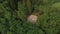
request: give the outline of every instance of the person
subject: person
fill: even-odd
[[[31,15],[30,14],[27,18],[27,20],[32,23],[36,23],[39,15],[40,15],[39,11],[37,9],[35,10],[34,11]]]

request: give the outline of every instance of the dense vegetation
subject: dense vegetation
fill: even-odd
[[[7,0],[0,0],[0,34],[60,34],[60,0],[31,0],[32,1],[32,6],[34,9],[38,9],[40,13],[41,12],[41,15],[40,14],[37,21],[36,24],[33,24],[31,23],[26,20],[27,15],[28,11],[26,7],[25,3],[21,3],[21,1],[18,1],[17,7],[18,6],[18,10],[16,10],[15,5],[13,1],[11,1],[11,4],[9,4],[9,2]],[[10,5],[11,5],[11,6]],[[12,8],[11,8],[12,7]],[[30,9],[29,10],[30,10]]]

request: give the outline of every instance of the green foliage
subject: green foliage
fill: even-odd
[[[31,1],[33,2],[33,6],[37,9],[38,9],[41,14],[42,15],[39,15],[38,19],[36,23],[37,24],[33,24],[27,21],[26,20],[27,15],[28,11],[26,8],[25,3],[21,4],[23,3],[18,2],[18,11],[16,11],[16,13],[17,14],[12,14],[12,12],[13,11],[13,13],[15,13],[12,9],[11,11],[11,8],[9,8],[9,5],[7,1],[5,0],[4,2],[0,3],[0,32],[3,34],[60,34],[59,31],[60,33],[60,0],[45,0],[41,1],[41,2],[38,6],[38,4],[40,1],[41,0],[36,1],[38,0],[33,1],[35,0]],[[4,0],[2,0],[2,1],[3,1]],[[38,3],[38,1],[39,1],[39,2]],[[51,1],[51,2],[50,3],[50,1]],[[34,3],[35,3],[35,4],[34,5]]]
[[[51,6],[59,10],[60,8],[60,2],[56,2],[58,3],[55,3]]]
[[[19,1],[18,5],[18,9],[17,14],[19,18],[24,19],[26,16],[26,11],[27,13],[26,9],[25,4],[21,4]]]

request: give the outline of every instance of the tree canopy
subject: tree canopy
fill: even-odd
[[[60,34],[60,0],[30,0],[31,3],[31,6],[29,6],[29,4],[27,0],[25,1],[23,0],[24,2],[21,2],[22,0],[19,0],[17,4],[15,4],[15,1],[14,0],[10,0],[10,4],[8,0],[0,0],[0,34]],[[31,22],[28,21],[28,22],[26,18],[27,18],[27,15],[29,13],[29,10],[33,11],[33,10],[37,10],[38,9],[40,13],[40,15],[38,16],[38,19],[37,22],[35,24],[32,24]],[[27,6],[26,6],[26,2],[27,2]],[[15,5],[17,5],[15,6]],[[16,8],[18,8],[16,9]],[[27,6],[28,6],[28,7]],[[32,9],[31,9],[32,8]],[[18,10],[17,9],[18,9]]]

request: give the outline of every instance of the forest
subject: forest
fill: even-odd
[[[0,0],[0,34],[60,34],[60,0]],[[31,14],[37,15],[38,17],[36,21],[35,23],[34,21],[34,23],[27,20],[28,16],[32,15]]]

